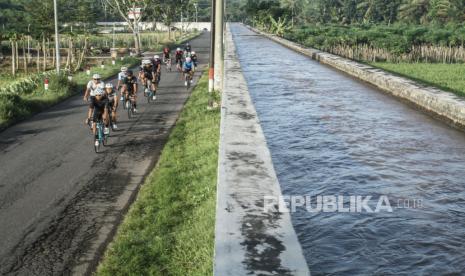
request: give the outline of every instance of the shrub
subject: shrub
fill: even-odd
[[[5,121],[24,116],[27,112],[25,108],[25,105],[20,96],[16,94],[0,94],[0,119],[5,120]]]

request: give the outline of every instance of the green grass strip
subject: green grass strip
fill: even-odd
[[[114,240],[109,246],[103,260],[96,275],[212,275],[216,197],[216,192],[220,113],[218,109],[208,111],[206,108],[209,100],[208,79],[206,74],[200,81],[184,108],[163,150],[157,165],[145,182],[119,229]]]
[[[460,96],[465,96],[465,64],[454,64],[432,63],[394,63],[378,62],[376,63],[369,63],[372,65],[398,75],[403,76],[427,85],[434,86],[441,89],[452,92]]]

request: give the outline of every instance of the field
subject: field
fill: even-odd
[[[131,207],[114,240],[110,245],[99,268],[96,275],[211,275],[213,265],[214,235],[216,200],[216,188],[220,113],[218,109],[207,111],[207,105],[209,100],[208,79],[205,75],[194,90],[173,130],[157,165],[142,187],[137,199]]]
[[[426,63],[386,63],[378,62],[370,64],[390,72],[395,73],[420,82],[429,85],[435,86],[442,89],[453,92],[460,96],[465,96],[465,64],[444,64],[438,63],[434,64]]]

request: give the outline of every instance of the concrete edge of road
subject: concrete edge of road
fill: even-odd
[[[225,60],[224,67],[225,71],[221,110],[220,144],[219,149],[215,241],[214,275],[310,275],[310,273],[295,231],[292,225],[290,213],[279,213],[264,209],[265,197],[269,196],[276,199],[282,195],[280,187],[273,165],[271,157],[256,111],[251,99],[236,53],[233,39],[228,23],[225,34]],[[272,205],[277,208],[277,201]]]
[[[270,34],[264,32],[247,25],[249,29],[266,37],[286,47],[311,58],[319,62],[330,66],[363,81],[373,85],[382,90],[421,109],[427,113],[444,121],[452,126],[463,130],[465,127],[465,101],[464,99],[449,92],[421,84],[412,80],[389,73],[381,69],[367,65],[345,58],[318,50],[312,48],[308,48],[296,43],[280,37]]]

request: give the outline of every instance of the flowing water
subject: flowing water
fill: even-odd
[[[383,210],[377,213],[361,212],[309,212],[300,207],[291,216],[312,275],[426,275],[465,274],[465,134],[449,127],[375,89],[253,33],[241,25],[233,25],[232,30],[242,68],[272,155],[274,164],[284,195],[320,195],[324,196],[341,195],[346,196],[344,203],[348,206],[349,196],[371,196],[375,199],[387,196],[393,212]]]

